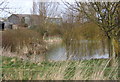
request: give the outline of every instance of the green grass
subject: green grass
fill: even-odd
[[[98,59],[90,60],[72,61],[60,61],[56,62],[52,61],[45,61],[37,63],[33,63],[29,61],[24,61],[20,59],[15,58],[3,57],[2,58],[2,79],[5,80],[70,80],[68,79],[73,80],[117,80],[118,78],[118,71],[117,66],[113,67],[107,67],[107,65],[109,61],[108,59]]]

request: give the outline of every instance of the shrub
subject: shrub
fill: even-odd
[[[76,26],[71,28],[64,29],[66,30],[64,34],[65,36],[63,37],[70,36],[71,36],[72,39],[80,39],[78,40],[83,39],[87,39],[91,40],[95,39],[93,40],[97,39],[97,40],[105,37],[102,35],[104,34],[99,28],[96,24],[92,23],[86,23],[80,26]]]
[[[39,33],[40,36],[43,36],[45,31],[48,30],[43,26],[41,25],[37,26],[39,25],[34,25],[30,27],[30,29],[35,31]]]
[[[52,24],[51,23],[48,29],[48,32],[50,36],[62,35],[60,34],[62,34],[60,29],[58,25]]]
[[[35,26],[30,27],[31,29],[36,31],[37,32],[42,36],[44,36],[45,33],[47,33],[47,35],[51,36],[62,35],[62,34],[61,30],[60,25],[55,24],[51,23],[46,23],[46,24]]]

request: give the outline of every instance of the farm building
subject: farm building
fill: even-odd
[[[20,25],[24,24],[29,26],[38,24],[39,20],[39,16],[37,15],[23,14],[12,14],[9,18],[8,16],[8,21],[14,25]]]
[[[14,27],[15,26],[20,25],[18,26],[22,25],[22,27],[28,27],[35,26],[39,25],[41,20],[43,19],[39,17],[41,16],[37,15],[25,14],[13,14],[9,17],[8,18],[8,22],[12,23]],[[53,18],[49,17],[45,17],[45,21],[50,23],[54,23],[60,25],[62,22],[62,18],[57,18],[51,17]]]

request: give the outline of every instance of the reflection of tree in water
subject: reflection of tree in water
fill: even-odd
[[[105,54],[105,47],[106,49],[105,45],[106,46],[104,41],[90,40],[80,40],[82,41],[77,42],[79,41],[70,41],[69,46],[67,43],[66,47],[68,59],[70,58],[68,57],[74,57],[74,56],[78,57],[91,56],[96,55],[94,54],[103,55]]]

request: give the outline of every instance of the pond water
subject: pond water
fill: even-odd
[[[76,51],[74,52],[72,51],[68,51],[65,46],[66,45],[64,45],[60,43],[61,44],[54,44],[56,43],[50,45],[51,49],[47,52],[46,59],[49,60],[60,61],[64,61],[68,59],[73,60],[79,60],[88,59],[86,60],[93,59],[104,59],[109,58],[109,56],[107,50],[108,49],[104,49],[105,50],[103,54],[103,49],[93,49],[95,50],[91,51],[85,48],[89,46],[83,47],[84,46],[80,46],[83,48],[81,49],[80,50],[76,48]],[[69,52],[69,54],[67,53]],[[84,52],[84,56],[83,54]],[[84,51],[83,49],[84,48]],[[68,57],[69,56],[69,59]]]
[[[104,44],[100,44],[98,45],[94,42],[96,44],[91,44],[91,42],[88,42],[84,41],[79,45],[77,45],[81,47],[78,48],[73,46],[73,48],[70,47],[68,48],[64,45],[61,43],[53,43],[48,45],[49,51],[48,50],[46,54],[38,55],[33,55],[29,58],[26,59],[34,62],[39,62],[44,60],[57,61],[64,61],[69,59],[70,60],[83,60],[98,59],[105,59],[109,58],[109,56],[106,47],[105,49],[101,46]]]

